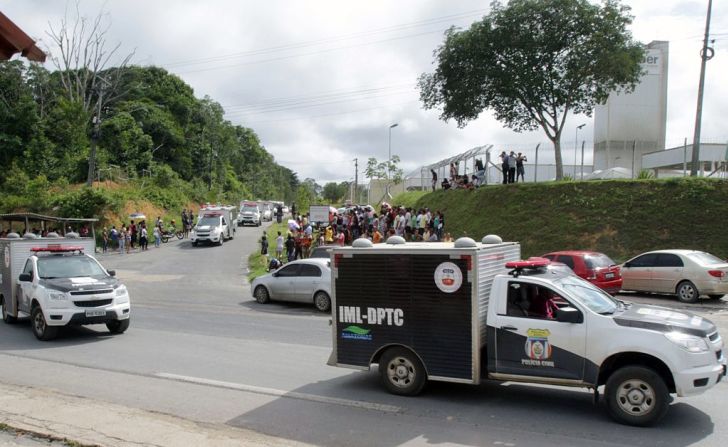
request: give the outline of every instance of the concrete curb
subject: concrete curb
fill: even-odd
[[[235,428],[220,424],[206,424],[194,422],[177,417],[59,393],[51,390],[18,386],[0,383],[0,421],[13,428],[43,437],[61,441],[68,440],[86,446],[112,446],[116,447],[145,446],[196,446],[257,446],[264,447],[303,446],[307,444],[262,434],[249,430]]]

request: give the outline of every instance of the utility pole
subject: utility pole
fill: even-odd
[[[358,190],[356,194],[357,196],[357,200],[355,203],[354,198],[354,191],[356,191],[358,186],[358,158],[354,158],[355,166],[355,176],[354,189],[352,190],[352,194],[351,201],[352,199],[352,204],[354,204],[358,203]]]
[[[712,6],[712,0],[709,0],[706,21],[705,33],[703,45],[701,52],[701,67],[698,96],[693,144],[693,149],[691,163],[691,176],[697,176],[698,172],[701,131],[702,110],[704,90],[706,65],[707,61],[714,57],[714,49],[709,46],[710,23]]]

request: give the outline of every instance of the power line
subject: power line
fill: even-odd
[[[394,107],[416,103],[420,103],[418,99],[413,101],[408,101],[392,104],[387,104],[379,106],[367,108],[350,110],[348,111],[339,111],[331,113],[317,115],[313,115],[301,117],[289,118],[270,120],[251,121],[243,123],[247,126],[253,124],[261,124],[283,122],[287,121],[304,120],[339,115],[349,114]]]
[[[233,58],[261,55],[266,54],[335,42],[347,40],[379,34],[388,33],[414,28],[432,25],[448,21],[467,18],[482,14],[488,11],[487,9],[479,9],[456,14],[386,27],[372,30],[346,34],[319,39],[264,48],[260,49],[203,58],[199,58],[167,63],[162,65],[168,67],[174,67],[188,65],[196,65],[205,63],[222,61]]]

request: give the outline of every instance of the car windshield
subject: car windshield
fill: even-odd
[[[220,217],[202,217],[198,222],[198,226],[215,226],[219,225],[220,221]]]
[[[257,207],[249,206],[244,206],[242,210],[244,212],[257,212],[258,210],[258,208]]]
[[[605,255],[601,254],[596,254],[594,255],[589,255],[585,256],[585,261],[587,268],[592,269],[608,267],[616,264],[612,259]]]
[[[578,299],[583,304],[591,310],[600,314],[611,314],[619,307],[618,302],[605,292],[592,284],[576,276],[571,275],[563,277],[556,281],[559,286],[572,296]]]
[[[724,264],[728,263],[728,262],[717,257],[711,254],[703,252],[694,252],[687,255],[687,256],[698,263],[704,265],[711,265]]]
[[[86,256],[61,256],[51,255],[53,256],[40,257],[37,262],[38,276],[43,279],[81,277],[92,276],[106,276],[106,274],[99,264],[92,259]]]

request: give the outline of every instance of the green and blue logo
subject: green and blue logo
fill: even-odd
[[[341,337],[344,339],[349,339],[371,341],[372,339],[371,330],[352,325],[345,328],[342,331]]]

